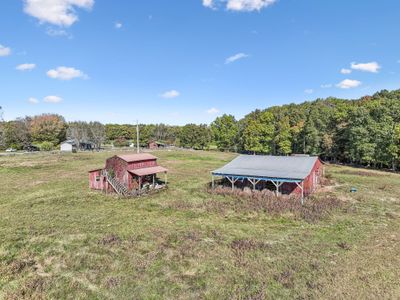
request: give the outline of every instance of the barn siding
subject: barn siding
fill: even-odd
[[[103,182],[101,174],[101,170],[94,170],[96,171],[91,171],[89,174],[89,185],[90,189],[98,190],[102,190],[103,188]],[[98,181],[95,179],[99,178],[100,180]]]

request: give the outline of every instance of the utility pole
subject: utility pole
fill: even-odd
[[[137,153],[140,153],[140,149],[139,142],[140,138],[139,140],[139,124],[137,119],[137,124],[136,128],[137,134],[137,148],[136,146],[137,150]]]

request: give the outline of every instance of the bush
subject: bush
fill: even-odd
[[[288,213],[292,214],[297,219],[302,219],[309,223],[314,223],[322,219],[330,214],[334,210],[342,207],[343,203],[334,195],[330,194],[318,195],[314,195],[306,199],[303,206],[298,196],[277,195],[273,192],[268,190],[258,191],[245,191],[238,189],[233,190],[226,187],[218,187],[209,191],[210,193],[218,195],[229,196],[233,196],[234,201],[230,202],[224,202],[214,199],[203,203],[203,205],[208,212],[217,212],[222,213],[228,210],[232,210],[239,213],[244,212],[264,212],[273,215],[284,215]]]
[[[52,151],[54,147],[54,144],[51,142],[42,142],[42,143],[38,145],[41,151]]]
[[[130,143],[129,142],[129,141],[122,137],[117,139],[114,142],[114,146],[117,147],[128,147]]]

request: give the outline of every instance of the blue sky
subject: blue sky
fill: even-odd
[[[124,123],[134,122],[180,124],[193,123],[208,123],[223,113],[232,114],[239,118],[255,109],[331,96],[347,98],[356,98],[379,90],[400,88],[400,21],[400,1],[396,0],[342,0],[332,1],[310,0],[164,0],[129,1],[124,0],[1,0],[0,6],[0,104],[4,110],[6,119],[42,113],[60,113],[68,120],[98,120],[103,122]]]

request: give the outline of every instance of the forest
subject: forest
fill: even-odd
[[[162,124],[140,124],[140,143],[143,148],[151,139],[180,147],[198,149],[214,149],[244,153],[282,155],[286,155],[302,153],[321,156],[324,160],[349,164],[391,169],[396,170],[400,164],[400,90],[389,91],[383,90],[372,95],[353,100],[340,99],[332,97],[298,104],[291,104],[253,111],[240,120],[231,115],[223,115],[217,118],[210,124],[189,124],[182,126],[173,126]],[[66,139],[74,139],[78,141],[90,141],[99,146],[105,143],[111,143],[115,146],[127,146],[136,140],[136,125],[104,124],[97,122],[66,122],[62,116],[51,114],[45,114],[0,123],[0,148],[12,147],[22,150],[26,144],[39,145],[44,150],[53,148]]]

